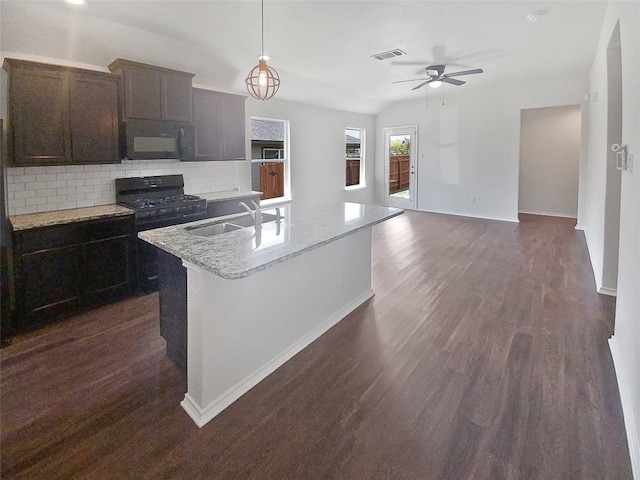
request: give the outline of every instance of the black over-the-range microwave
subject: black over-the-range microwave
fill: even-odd
[[[178,159],[183,161],[194,160],[195,154],[195,139],[194,128],[192,124],[150,120],[127,120],[124,125],[125,135],[120,136],[125,140],[122,151],[127,159],[132,160],[165,159]]]

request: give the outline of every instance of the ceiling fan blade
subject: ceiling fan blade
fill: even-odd
[[[483,69],[472,69],[474,70],[469,70],[457,72],[450,73],[443,75],[446,77],[450,77],[466,75],[474,74],[483,73]]]
[[[412,90],[416,90],[422,87],[430,82],[431,81],[430,79],[426,81],[413,88],[412,89]]]
[[[417,79],[410,79],[406,80],[396,81],[390,82],[394,84],[398,83],[401,83],[417,81],[422,81],[429,80],[431,79],[424,78],[421,78]]]
[[[447,83],[458,86],[465,84],[467,82],[451,78],[445,77],[441,79],[442,82]]]

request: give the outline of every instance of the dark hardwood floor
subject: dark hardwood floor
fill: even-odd
[[[520,225],[411,211],[404,215],[375,227],[373,265],[374,297],[199,430],[179,405],[186,390],[185,380],[164,354],[164,342],[159,335],[157,294],[110,305],[29,334],[14,337],[12,345],[1,351],[1,478],[58,479],[526,479],[632,479],[615,373],[607,342],[613,330],[614,299],[596,294],[583,234],[574,230],[573,220],[522,215]]]

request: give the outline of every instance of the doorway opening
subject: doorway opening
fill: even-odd
[[[581,105],[561,106],[526,109],[521,110],[519,183],[518,198],[518,212],[522,213],[573,218],[577,218],[579,176],[581,141]]]

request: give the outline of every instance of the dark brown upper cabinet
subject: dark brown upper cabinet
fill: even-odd
[[[121,59],[117,59],[109,65],[109,71],[122,77],[123,99],[122,113],[124,119],[164,120],[190,123],[192,119],[192,74]]]
[[[204,161],[219,161],[246,160],[245,129],[245,96],[229,94],[207,90],[193,88],[193,101],[194,123],[196,143],[196,151],[195,160]]]
[[[9,160],[11,166],[28,166],[114,163],[119,162],[118,147],[118,78],[105,73],[13,59],[5,59],[3,67],[8,72]]]

